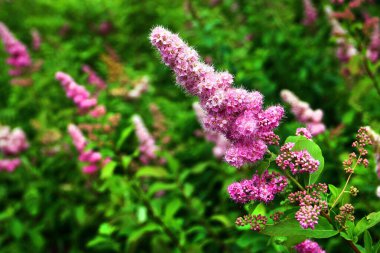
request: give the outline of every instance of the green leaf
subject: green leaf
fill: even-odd
[[[144,166],[146,167],[142,167],[137,171],[136,176],[136,177],[140,178],[141,177],[149,177],[160,178],[164,178],[168,177],[168,173],[167,172],[164,168],[160,167],[156,167]]]
[[[370,253],[374,251],[372,251],[372,246],[373,244],[372,239],[370,234],[367,229],[364,233],[364,245],[366,252],[366,253]]]
[[[179,210],[180,209],[182,205],[182,201],[180,199],[176,198],[172,200],[171,200],[167,206],[166,205],[165,212],[165,219],[172,219]]]
[[[321,149],[320,148],[316,143],[311,140],[310,140],[303,136],[297,136],[298,138],[292,150],[296,151],[307,150],[314,159],[318,160],[320,164],[319,165],[318,170],[310,174],[309,179],[309,184],[313,184],[316,183],[323,170],[324,166],[324,160]],[[290,138],[288,136],[287,140]]]
[[[257,215],[260,214],[265,216],[266,214],[266,207],[263,203],[259,203],[256,207],[251,214],[253,215]]]
[[[116,144],[117,151],[118,149],[119,151],[124,142],[132,132],[133,131],[133,127],[132,125],[128,127],[122,131],[121,135]]]
[[[102,223],[99,228],[98,230],[99,234],[106,235],[110,235],[116,230],[115,226],[112,225],[107,223]]]
[[[101,179],[105,179],[111,177],[113,174],[115,167],[116,169],[117,163],[114,161],[110,161],[110,162],[106,164],[106,165],[101,171]]]
[[[17,219],[12,219],[12,221],[10,223],[10,231],[13,236],[17,239],[19,239],[23,236],[24,232],[24,226],[22,222]]]
[[[274,225],[267,225],[265,229],[259,233],[267,235],[274,236],[288,236],[286,237],[295,236],[304,236],[310,238],[328,238],[336,235],[339,231],[334,230],[333,226],[328,222],[326,218],[320,216],[319,221],[314,230],[310,229],[303,229],[297,220],[293,218],[288,220],[286,220]]]
[[[366,230],[374,226],[378,223],[380,222],[380,210],[379,212],[375,212],[371,213],[365,217],[360,220],[357,224],[355,228],[355,232],[357,236],[358,236]]]
[[[156,182],[152,184],[151,184],[148,191],[148,195],[151,196],[155,194],[156,192],[164,190],[172,190],[178,188],[177,184],[173,183],[160,182]]]
[[[131,156],[122,156],[122,165],[124,169],[128,168],[129,165],[133,159]]]
[[[128,238],[128,241],[127,248],[126,252],[134,252],[133,250],[139,240],[143,238],[146,234],[154,232],[159,231],[161,230],[160,226],[157,225],[153,223],[151,223],[133,231]]]
[[[230,220],[227,216],[223,215],[219,214],[221,215],[215,215],[211,216],[211,218],[209,219],[220,222],[222,224],[226,227],[231,227],[232,225],[231,221]]]

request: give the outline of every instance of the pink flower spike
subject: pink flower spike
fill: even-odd
[[[87,142],[84,136],[79,128],[73,124],[70,124],[68,127],[68,131],[71,137],[74,144],[74,145],[78,151],[78,152],[82,152],[86,146],[87,144]]]
[[[175,34],[161,27],[155,27],[150,36],[151,43],[157,48],[165,64],[171,68],[175,73],[177,82],[189,93],[200,97],[200,105],[204,111],[203,124],[204,128],[208,131],[213,131],[226,138],[225,143],[231,143],[231,145],[225,153],[225,160],[233,166],[240,167],[247,163],[255,162],[262,159],[267,149],[267,144],[274,144],[278,138],[273,131],[279,124],[284,112],[283,108],[278,106],[270,107],[266,110],[262,109],[263,102],[263,98],[262,94],[256,91],[248,91],[242,88],[236,88],[232,87],[233,81],[232,75],[227,72],[216,72],[213,67],[207,65],[199,60],[199,56],[195,50],[190,47]],[[218,154],[223,151],[217,149]]]
[[[147,164],[156,159],[156,152],[158,149],[153,138],[146,127],[142,119],[139,115],[135,115],[131,118],[135,128],[135,132],[140,145],[139,147],[140,151],[140,159],[142,163]]]
[[[12,172],[21,164],[21,160],[17,158],[13,159],[4,159],[0,160],[0,171],[3,170],[7,171],[8,172]]]
[[[4,23],[0,22],[0,38],[5,46],[5,50],[9,53],[9,57],[7,60],[7,65],[8,63],[11,67],[8,73],[12,76],[17,76],[22,75],[25,71],[25,69],[31,66],[32,62],[28,52],[26,46],[16,39],[13,35],[8,29]]]

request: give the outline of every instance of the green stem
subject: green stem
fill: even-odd
[[[300,190],[305,190],[305,189],[292,175],[287,171],[285,171],[285,173],[286,177],[292,181]]]

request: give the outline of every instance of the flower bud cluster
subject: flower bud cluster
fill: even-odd
[[[346,222],[349,221],[353,222],[355,219],[354,213],[354,209],[353,205],[349,204],[345,204],[339,208],[340,212],[339,214],[335,216],[335,220],[342,228],[346,230],[347,229]]]
[[[58,81],[59,81],[66,92],[66,97],[71,98],[78,108],[80,112],[88,113],[95,118],[103,116],[106,112],[105,106],[97,104],[97,99],[91,96],[89,92],[87,91],[85,87],[78,84],[67,74],[62,72],[57,72],[55,76]]]
[[[235,224],[238,226],[243,226],[250,225],[250,229],[256,231],[261,231],[266,226],[268,219],[267,217],[259,214],[258,215],[254,215],[248,214],[249,215],[245,215],[242,217],[238,217],[236,220]]]
[[[311,109],[309,104],[301,100],[292,92],[288,90],[282,90],[281,95],[282,99],[291,106],[291,110],[294,115],[298,121],[305,124],[308,131],[314,136],[324,132],[325,130],[325,126],[322,121],[323,116],[323,112],[321,109],[313,110]]]
[[[322,194],[327,193],[327,184],[314,184],[306,187],[306,190],[296,192],[289,194],[288,198],[291,203],[300,205],[300,209],[296,212],[295,216],[296,220],[300,223],[301,227],[305,229],[309,228],[314,229],[316,224],[318,224],[319,216],[321,212],[327,210],[328,206],[326,201],[322,200]]]
[[[9,55],[7,62],[11,67],[10,72],[9,70],[9,75],[14,76],[19,76],[23,74],[26,68],[30,67],[32,63],[31,59],[27,50],[26,46],[16,39],[4,23],[0,22],[0,38],[4,45],[5,49]]]
[[[236,182],[229,185],[228,192],[232,200],[238,203],[246,203],[252,201],[258,201],[267,203],[271,201],[275,198],[275,195],[283,191],[288,183],[286,178],[278,173],[274,172],[270,173],[266,170],[261,176],[257,174],[253,175],[252,179],[247,179],[240,182]]]
[[[225,155],[225,160],[233,166],[240,167],[249,162],[255,162],[262,159],[267,149],[267,145],[275,143],[279,138],[272,132],[279,124],[283,116],[284,112],[283,108],[279,106],[271,106],[265,110],[262,108],[263,102],[263,97],[261,93],[255,91],[251,92],[241,88],[232,88],[233,80],[232,75],[227,72],[216,72],[212,67],[201,62],[198,53],[190,47],[176,35],[161,27],[156,27],[152,32],[150,38],[152,44],[158,49],[165,64],[174,70],[177,82],[189,93],[200,98],[200,104],[206,113],[206,117],[203,123],[206,128],[223,134],[231,144]]]
[[[280,150],[280,154],[276,157],[276,162],[279,167],[284,170],[289,169],[292,174],[305,173],[312,173],[318,170],[319,165],[319,161],[313,158],[307,150],[295,151],[291,151],[294,147],[294,143],[289,142],[283,145]]]

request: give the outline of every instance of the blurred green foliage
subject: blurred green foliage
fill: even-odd
[[[281,103],[279,91],[286,88],[293,91],[314,108],[321,108],[325,111],[324,121],[330,130],[319,136],[316,141],[322,149],[325,161],[324,182],[342,186],[346,180],[340,164],[350,151],[350,144],[358,128],[363,125],[380,126],[378,104],[379,98],[367,78],[353,84],[341,76],[339,63],[335,56],[334,45],[330,39],[330,27],[323,13],[322,3],[317,5],[320,17],[314,27],[308,28],[301,24],[303,12],[301,1],[238,0],[212,1],[122,0],[105,1],[97,0],[34,0],[0,1],[0,20],[6,24],[18,39],[31,48],[30,29],[35,28],[41,33],[42,45],[39,51],[29,50],[34,61],[42,60],[43,64],[40,70],[32,74],[33,85],[28,87],[11,86],[5,51],[0,47],[0,124],[18,126],[26,131],[31,147],[22,157],[23,166],[12,173],[0,173],[0,252],[276,252],[286,252],[286,247],[277,244],[282,238],[272,238],[250,231],[235,230],[234,220],[245,213],[244,207],[234,204],[228,197],[226,188],[232,181],[251,176],[252,171],[244,169],[238,171],[212,156],[211,145],[193,134],[200,127],[190,105],[195,101],[174,85],[174,79],[169,69],[162,64],[147,38],[153,26],[161,25],[179,33],[219,70],[227,70],[234,74],[237,85],[261,91],[265,96],[266,105]],[[133,80],[147,74],[150,80],[150,90],[137,101],[129,101],[111,96],[109,91],[120,86],[119,81],[109,81],[107,91],[100,94],[99,101],[106,106],[108,112],[121,114],[121,121],[113,133],[99,134],[99,140],[107,143],[102,146],[90,143],[113,160],[96,176],[83,175],[66,129],[69,123],[95,123],[99,121],[86,116],[79,116],[72,102],[66,98],[62,88],[54,78],[55,71],[66,71],[79,83],[86,84],[86,75],[80,71],[83,64],[91,65],[103,78],[109,78],[110,70],[101,55],[109,55],[111,51],[116,53],[126,75]],[[153,116],[148,109],[151,103],[157,104],[165,118],[166,130],[165,135],[170,137],[168,144],[158,138],[158,144],[163,147],[161,155],[168,162],[164,165],[140,166],[138,160],[137,142],[131,129],[130,116],[135,113],[141,114],[150,130],[153,125]],[[375,195],[375,188],[379,183],[371,164],[370,168],[359,170],[352,183],[360,189],[359,199],[352,199],[359,217],[380,209],[379,202]],[[41,139],[45,132],[54,130],[62,136],[58,142],[63,151],[53,156],[45,155]],[[300,126],[289,111],[278,131],[283,141]],[[349,250],[338,237],[318,241],[327,252],[340,252]],[[97,29],[102,22],[111,22],[112,31],[106,36],[100,35]],[[376,227],[371,229],[373,242],[379,240],[380,232]],[[115,148],[122,135],[124,141]],[[274,203],[262,208],[271,209]]]

